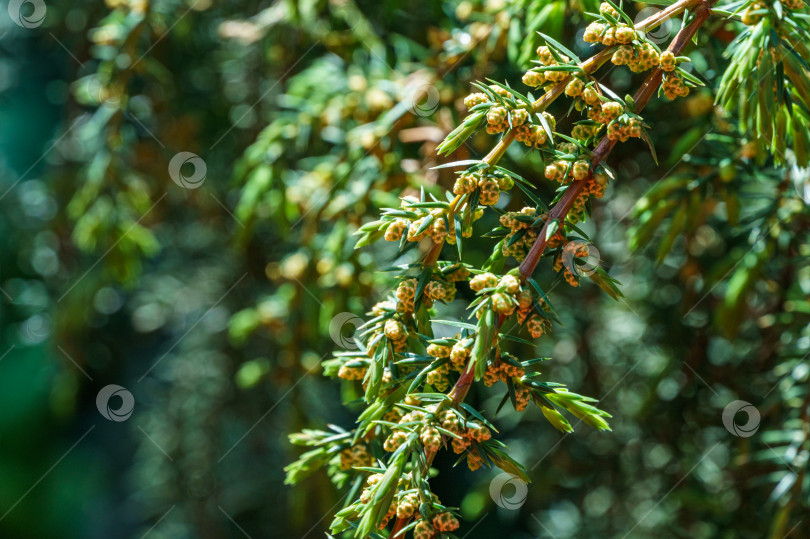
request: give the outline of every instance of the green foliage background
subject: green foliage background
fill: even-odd
[[[394,248],[354,249],[353,231],[406,190],[452,183],[451,172],[435,171],[435,147],[463,116],[460,102],[474,80],[489,78],[516,83],[538,44],[535,29],[585,49],[576,32],[596,3],[553,1],[428,2],[151,2],[144,12],[136,2],[47,2],[47,17],[40,28],[21,29],[2,14],[0,76],[1,108],[0,288],[0,535],[7,537],[312,537],[321,535],[345,493],[317,472],[296,488],[285,486],[282,467],[298,456],[286,435],[307,426],[350,425],[354,415],[336,404],[356,397],[356,388],[320,378],[319,365],[336,347],[329,324],[338,313],[363,314],[392,284],[382,269],[398,259]],[[682,101],[652,103],[647,114],[660,165],[641,143],[623,145],[610,159],[620,176],[584,226],[627,299],[616,303],[593,285],[554,289],[562,325],[525,357],[549,356],[548,376],[600,401],[600,407],[613,413],[613,433],[558,434],[536,410],[498,416],[504,439],[534,478],[520,511],[498,509],[487,491],[494,471],[469,473],[440,458],[434,491],[466,517],[459,536],[560,537],[782,537],[808,519],[810,287],[807,174],[789,163],[780,168],[711,102],[722,73],[721,53],[738,25],[720,20],[703,33],[692,64],[708,86]],[[97,390],[113,382],[133,391],[136,411],[125,423],[106,422],[95,408]],[[721,424],[722,409],[735,398],[751,402],[763,413],[759,434],[750,438],[733,437]],[[179,150],[200,154],[208,168],[204,186],[183,190],[168,177],[168,162]],[[513,147],[507,156],[515,171],[534,180],[544,201],[554,196],[537,159]],[[460,159],[482,157],[493,140],[479,135],[457,153]],[[619,95],[632,92],[634,81],[618,69],[605,79]],[[428,84],[439,100],[413,107],[412,91]],[[471,399],[492,412],[502,396],[479,391]],[[491,244],[465,244],[486,258]]]

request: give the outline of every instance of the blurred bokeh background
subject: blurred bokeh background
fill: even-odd
[[[300,453],[286,438],[303,427],[350,426],[357,411],[340,407],[357,389],[322,378],[318,364],[337,348],[329,324],[339,313],[363,314],[389,291],[390,276],[380,271],[398,259],[393,246],[354,250],[353,231],[406,191],[452,185],[452,173],[436,169],[435,147],[464,114],[461,101],[476,80],[487,78],[518,84],[538,45],[538,28],[586,53],[581,37],[585,11],[596,11],[595,0],[377,1],[48,0],[4,3],[0,13],[0,439],[0,537],[321,537],[344,494],[318,472],[296,487],[284,486],[284,467]],[[533,475],[525,505],[512,512],[494,505],[487,488],[496,471],[454,469],[449,455],[436,460],[435,493],[465,516],[459,537],[493,537],[808,537],[808,361],[808,214],[801,172],[750,160],[730,118],[713,107],[712,87],[722,73],[721,51],[734,32],[721,20],[702,37],[703,52],[692,54],[693,66],[709,86],[673,104],[654,101],[647,112],[660,165],[642,143],[627,144],[610,157],[619,177],[584,225],[627,299],[616,303],[591,284],[553,289],[562,324],[525,357],[549,356],[548,378],[600,399],[600,407],[613,413],[613,432],[560,435],[536,410],[497,416],[503,439]],[[763,417],[756,437],[733,436],[721,423],[722,409],[737,398],[753,403]],[[96,405],[100,389],[119,384],[135,398],[133,414],[123,421],[107,420]],[[536,182],[542,199],[554,198],[537,157],[510,147],[510,167]],[[654,212],[632,209],[651,187],[673,177],[686,178],[665,194],[677,204]],[[638,80],[618,68],[602,79],[621,95],[632,92]],[[481,134],[457,152],[457,159],[481,157],[493,141]],[[501,396],[479,390],[470,397],[484,410],[494,410]],[[492,246],[485,240],[465,245],[482,261]],[[181,151],[200,158],[175,169],[169,163]],[[671,216],[681,204],[690,219],[671,227]],[[175,179],[192,177],[204,166],[204,178],[191,186]],[[503,196],[501,206],[522,207],[522,201]]]

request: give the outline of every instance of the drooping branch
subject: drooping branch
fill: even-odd
[[[547,245],[546,234],[551,223],[555,221],[562,225],[572,205],[592,176],[593,170],[607,158],[617,141],[605,137],[594,150],[590,174],[587,178],[573,182],[561,199],[551,210],[548,218],[519,268],[521,279],[524,282],[532,275]],[[710,9],[718,0],[709,0],[698,7],[692,22],[678,33],[668,49],[676,55],[680,54],[711,13]],[[635,94],[636,112],[640,112],[657,90],[662,81],[663,71],[658,67],[650,73]],[[463,402],[474,380],[474,370],[466,370],[461,375],[449,394],[455,404]],[[501,316],[498,321],[498,328],[500,328],[505,318]]]
[[[560,200],[551,210],[549,216],[519,269],[522,283],[526,281],[533,273],[547,245],[546,234],[551,223],[556,222],[561,226],[575,201],[591,178],[595,169],[607,158],[617,142],[606,137],[594,149],[589,175],[586,179],[574,181]],[[636,25],[636,30],[646,31],[659,25],[666,20],[696,6],[694,17],[690,24],[678,33],[668,48],[676,56],[680,54],[688,43],[711,14],[711,8],[718,0],[681,0]],[[634,96],[635,107],[634,112],[641,112],[662,83],[663,70],[657,66],[646,78]],[[467,368],[460,376],[448,394],[455,406],[464,401],[475,377],[475,369]],[[515,138],[515,129],[510,129],[482,161],[492,166],[498,162]],[[533,104],[534,112],[542,111],[563,93],[571,77],[567,77],[547,92]],[[614,48],[609,46],[581,64],[583,71],[588,74],[593,73],[608,61]],[[424,260],[425,265],[435,264],[445,242],[434,243]],[[411,518],[398,518],[389,535],[389,539],[398,537]],[[506,317],[500,314],[497,323],[495,338]],[[430,467],[436,453],[426,454],[426,467]],[[455,210],[459,196],[451,204],[451,211]]]
[[[668,20],[701,3],[705,0],[680,0],[633,26],[636,31],[646,32],[657,27]],[[573,76],[568,76],[560,81],[535,101],[532,106],[533,112],[542,112],[564,93],[566,87]],[[492,167],[497,164],[508,148],[515,139],[516,133],[515,129],[510,129],[481,161]],[[585,74],[590,74],[598,70],[608,61],[618,45],[613,45],[602,50],[581,63],[580,67]],[[424,259],[424,265],[428,266],[435,264],[439,257],[444,244],[444,240],[433,244]],[[451,203],[450,208],[452,212],[460,201],[460,197],[458,196]],[[658,79],[660,83],[660,73]]]
[[[594,171],[607,157],[615,146],[617,141],[605,137],[594,150],[589,176],[582,180],[574,181],[558,203],[551,209],[549,217],[540,232],[537,239],[530,249],[526,257],[520,266],[521,277],[524,282],[532,275],[547,245],[546,233],[553,222],[557,222],[561,227],[574,202],[580,194],[587,183],[592,177]],[[698,6],[693,21],[679,32],[669,46],[668,50],[678,56],[710,15],[712,7],[718,0],[710,0]],[[663,70],[657,66],[647,77],[634,96],[635,108],[636,113],[641,112],[659,87],[663,76]]]

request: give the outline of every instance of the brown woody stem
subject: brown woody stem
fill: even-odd
[[[560,200],[551,210],[549,218],[540,232],[538,238],[532,246],[526,258],[520,266],[521,277],[524,282],[534,271],[547,244],[546,232],[551,222],[558,221],[562,224],[574,201],[579,195],[590,177],[573,183]],[[710,8],[717,0],[710,0],[697,9],[695,18],[689,25],[680,31],[668,49],[678,56],[710,14]],[[663,72],[660,68],[656,68],[649,75],[634,96],[636,107],[635,112],[641,111],[658,88],[662,80]],[[455,405],[463,401],[474,379],[474,370],[465,370],[459,378],[451,391],[450,395]],[[595,149],[593,155],[591,173],[610,153],[617,141],[605,137]],[[498,328],[502,325],[505,317],[501,316],[498,322]],[[669,9],[673,8],[678,4],[674,4]]]
[[[611,140],[606,137],[596,146],[591,163],[591,170],[587,178],[573,182],[560,200],[551,210],[547,220],[519,269],[521,276],[521,280],[525,282],[534,272],[547,245],[546,233],[551,223],[557,221],[561,227],[571,207],[587,183],[591,178],[594,170],[606,159],[616,144],[617,140]],[[708,0],[699,7],[692,22],[678,33],[668,49],[676,55],[680,54],[711,13],[711,7],[717,0]],[[644,108],[658,88],[662,80],[663,70],[658,66],[647,77],[634,96],[635,108],[634,112],[639,113]]]
[[[562,225],[571,207],[598,165],[606,159],[616,144],[616,140],[611,140],[606,137],[594,148],[590,175],[582,180],[574,181],[557,204],[550,211],[549,217],[519,268],[522,283],[532,275],[547,245],[546,233],[551,223],[557,221]],[[666,20],[696,6],[695,16],[691,23],[679,32],[667,49],[678,56],[711,14],[711,8],[718,0],[681,0],[636,25],[637,30],[648,30],[657,26]],[[635,113],[641,112],[661,84],[663,72],[658,66],[649,74],[634,96]],[[475,369],[465,369],[449,393],[453,403],[457,405],[463,402],[474,380]],[[491,166],[498,162],[514,139],[514,130],[510,130],[483,160]],[[570,77],[567,77],[534,103],[535,112],[544,110],[549,104],[562,94]],[[585,73],[591,73],[600,67],[609,59],[613,48],[607,48],[581,64]],[[444,242],[433,245],[425,259],[425,263],[434,264],[437,260]],[[410,519],[397,519],[388,539],[396,538]],[[427,468],[432,464],[435,453],[427,456]],[[498,330],[506,317],[501,315],[497,323]],[[452,205],[454,209],[458,196]]]
[[[645,32],[658,26],[667,20],[678,15],[696,5],[700,4],[705,0],[680,0],[664,9],[633,26],[636,30]],[[566,86],[572,77],[568,76],[545,93],[533,103],[533,112],[542,112],[554,101],[563,94]],[[585,74],[590,74],[596,71],[608,61],[614,51],[619,46],[615,45],[606,48],[579,64]],[[513,129],[508,131],[482,161],[493,167],[499,161],[515,138],[516,133]],[[424,265],[433,265],[437,261],[444,243],[443,241],[432,245],[424,260]],[[460,200],[457,196],[451,205],[451,211]]]

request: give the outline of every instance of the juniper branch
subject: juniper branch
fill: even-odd
[[[574,202],[592,176],[594,171],[609,156],[617,141],[605,137],[594,150],[591,165],[591,170],[587,178],[575,181],[552,209],[536,240],[519,268],[522,284],[532,275],[548,243],[546,233],[553,222],[563,223]],[[678,33],[667,49],[676,55],[680,55],[688,43],[711,14],[711,8],[717,0],[682,0],[635,26],[637,30],[647,30],[697,5],[692,22]],[[662,83],[663,70],[657,66],[647,77],[634,95],[635,113],[641,112]],[[475,370],[469,367],[461,375],[449,393],[454,406],[463,402],[475,378]],[[568,76],[532,104],[535,112],[542,111],[564,92],[566,86],[572,77]],[[504,154],[515,137],[515,130],[511,129],[482,161],[493,167]],[[608,47],[581,64],[582,70],[588,75],[601,67],[610,57],[615,47]],[[425,264],[433,264],[437,260],[443,246],[443,242],[434,244],[425,259]],[[389,539],[397,537],[410,519],[397,519],[390,534]],[[426,455],[426,467],[430,467],[436,454]],[[499,330],[506,316],[500,314],[497,324]],[[451,204],[451,209],[455,207],[461,197],[457,197]]]
[[[701,3],[704,0],[680,0],[675,3],[636,24],[634,28],[639,31],[646,32],[659,26],[668,20]],[[535,101],[532,108],[535,113],[542,112],[564,93],[566,86],[574,76],[568,76],[559,82]],[[482,161],[491,167],[497,164],[515,138],[516,133],[514,129],[509,129]],[[580,66],[584,74],[590,74],[598,70],[608,61],[618,45],[614,45],[606,48],[584,61]],[[426,255],[423,264],[427,266],[434,265],[438,259],[445,242],[441,242],[434,243]],[[456,196],[449,206],[452,212],[461,200],[461,196]]]
[[[591,170],[587,178],[573,182],[561,199],[551,210],[549,217],[520,267],[521,278],[525,282],[533,273],[547,245],[546,233],[549,227],[556,220],[561,226],[574,201],[579,195],[587,182],[591,179],[593,172],[608,156],[618,141],[605,137],[595,149],[593,155]],[[704,23],[711,13],[711,8],[718,0],[708,0],[700,5],[696,11],[694,20],[677,34],[668,49],[676,55],[680,55],[684,48]],[[662,68],[656,67],[647,77],[634,96],[636,107],[635,111],[639,112],[644,108],[661,84],[663,73]]]

